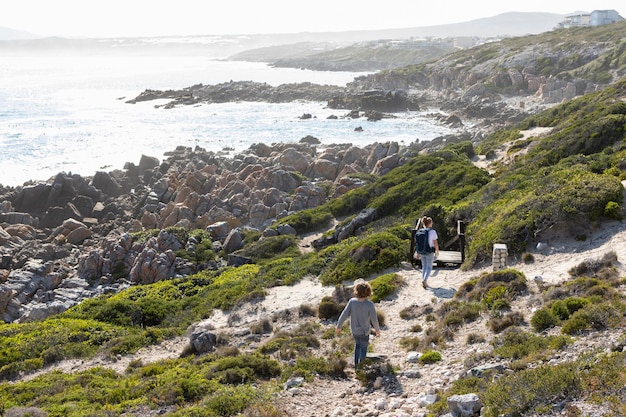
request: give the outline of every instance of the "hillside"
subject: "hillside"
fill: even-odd
[[[377,309],[385,318],[382,336],[372,340],[372,357],[381,357],[393,366],[395,375],[389,373],[379,389],[373,389],[373,380],[364,385],[355,375],[351,365],[346,366],[347,377],[336,378],[309,376],[304,384],[284,391],[274,401],[277,410],[272,415],[270,406],[253,409],[266,415],[297,416],[318,416],[350,414],[361,416],[410,416],[428,413],[428,407],[471,369],[508,367],[511,362],[490,356],[499,334],[488,329],[494,319],[483,313],[476,321],[454,328],[454,334],[436,347],[444,359],[434,364],[421,364],[410,360],[410,342],[426,337],[429,332],[412,330],[432,328],[426,315],[418,312],[436,311],[452,301],[464,284],[492,270],[489,266],[464,272],[453,268],[437,268],[431,279],[431,289],[421,289],[419,271],[406,264],[393,272],[403,281],[399,288],[379,302]],[[310,318],[295,319],[286,313],[299,314],[305,306],[317,306],[324,297],[332,296],[335,289],[321,285],[317,279],[307,278],[293,285],[270,288],[264,298],[230,312],[217,311],[209,318],[197,323],[189,330],[210,329],[218,334],[229,334],[229,345],[240,344],[248,350],[264,344],[273,337],[271,332],[252,339],[250,330],[269,320],[273,333],[288,332],[296,326],[304,326]],[[528,292],[512,301],[510,311],[519,312],[529,321],[529,311],[537,310],[543,303],[542,296],[550,286],[557,287],[573,278],[569,273],[580,265],[597,262],[609,254],[615,254],[619,260],[626,258],[626,230],[623,222],[606,222],[588,242],[565,239],[553,242],[548,252],[535,254],[534,262],[512,262],[511,267],[528,277]],[[188,347],[189,337],[179,337],[155,346],[143,348],[135,353],[115,358],[98,356],[91,360],[65,360],[46,368],[46,372],[59,371],[71,373],[84,373],[95,367],[104,367],[122,374],[137,364],[147,365],[154,362],[177,359]],[[591,332],[578,336],[567,347],[567,352],[545,352],[551,357],[542,357],[540,361],[558,364],[582,355],[626,345],[622,329]],[[564,408],[588,416],[610,415],[610,404],[597,403],[583,398],[570,398],[553,407],[553,412],[540,415],[554,415]],[[156,415],[175,408],[163,406],[152,411],[143,406],[136,415]],[[336,348],[328,339],[318,350],[323,353]],[[626,273],[624,265],[618,261],[616,274],[623,277]],[[322,330],[332,328],[332,322],[322,321]],[[43,374],[38,371],[25,379],[30,380]],[[619,291],[626,296],[626,287],[622,284]],[[251,410],[246,415],[256,415]]]
[[[546,105],[552,105],[608,86],[626,75],[624,60],[625,41],[622,36],[626,26],[624,22],[592,28],[561,29],[535,35],[505,39],[448,54],[437,60],[384,71],[357,79],[347,87],[357,90],[379,89],[384,91],[403,89],[420,98],[425,105],[437,106],[463,118],[492,118],[504,111],[506,119],[510,114],[506,107],[516,108],[520,112],[529,115],[536,112]]]
[[[365,32],[349,32],[325,41],[317,35],[312,37],[305,42],[293,42],[270,45],[260,48],[249,49],[230,56],[230,60],[265,62],[277,67],[303,68],[322,71],[344,71],[369,72],[395,68],[432,61],[448,54],[456,48],[454,40],[458,38],[473,38],[482,42],[497,40],[506,37],[522,36],[552,31],[564,16],[547,13],[531,13],[512,12],[455,24],[424,27]],[[351,42],[344,38],[347,34],[352,34]]]
[[[581,66],[548,65],[566,83],[575,74],[596,80],[598,87],[528,115],[482,137],[465,135],[403,145],[389,141],[362,150],[340,145],[321,150],[306,141],[284,147],[259,144],[232,158],[180,147],[161,163],[148,157],[120,172],[100,172],[93,178],[58,175],[52,183],[2,189],[0,311],[13,321],[0,325],[0,413],[5,415],[76,416],[333,416],[350,415],[383,417],[456,413],[457,400],[485,416],[625,415],[626,307],[624,193],[626,174],[626,81],[623,72],[623,42],[605,27],[606,41],[588,40],[594,59]],[[510,90],[489,78],[504,50],[522,42],[518,38],[455,57],[459,71],[447,71],[443,61],[368,77],[355,83],[383,83],[403,79],[416,90],[419,85],[434,94],[459,94],[462,77],[482,80],[487,92],[504,93]],[[418,285],[418,272],[409,264],[410,228],[421,214],[432,216],[443,244],[455,238],[458,219],[467,223],[467,257],[461,268],[438,267],[427,290]],[[371,282],[384,333],[372,342],[372,359],[360,370],[351,366],[352,339],[346,331],[336,338],[332,329],[357,277]],[[491,258],[494,243],[508,245],[508,268],[493,270]],[[435,74],[449,74],[450,85],[434,88]],[[543,39],[557,39],[553,33],[545,38],[527,38],[523,50]],[[593,30],[567,33],[603,36]],[[60,300],[83,300],[67,306]]]

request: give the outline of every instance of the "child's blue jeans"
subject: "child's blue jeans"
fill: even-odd
[[[366,358],[369,342],[369,335],[356,335],[353,336],[355,344],[354,349],[354,362],[355,366],[361,362]]]

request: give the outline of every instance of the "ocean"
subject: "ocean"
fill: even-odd
[[[25,53],[1,52],[0,60],[0,185],[18,186],[30,181],[46,181],[60,172],[89,176],[100,170],[122,169],[126,162],[138,163],[142,154],[163,159],[165,153],[180,145],[191,147],[199,146],[215,152],[231,149],[231,154],[245,149],[254,143],[296,142],[308,135],[318,138],[323,144],[348,143],[361,147],[376,142],[395,141],[408,144],[416,140],[429,140],[452,131],[448,128],[434,124],[426,115],[430,110],[397,114],[397,118],[371,122],[361,119],[342,118],[348,111],[327,109],[324,102],[302,102],[279,104],[245,102],[183,106],[171,109],[156,108],[163,100],[129,104],[125,102],[147,89],[178,89],[201,83],[207,85],[231,81],[257,81],[275,85],[308,81],[319,84],[344,85],[363,73],[309,71],[300,69],[274,68],[261,63],[227,61],[208,56],[191,55],[87,53],[69,50],[55,53],[31,51]],[[307,112],[314,118],[304,120],[299,117]],[[327,119],[331,115],[336,115],[339,119]]]

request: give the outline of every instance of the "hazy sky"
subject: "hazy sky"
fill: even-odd
[[[289,33],[384,29],[428,26],[462,22],[511,11],[567,14],[573,12],[613,9],[626,18],[626,0],[528,0],[517,2],[482,0],[473,1],[463,0],[411,0],[374,2],[346,0],[317,0],[309,1],[287,0],[0,0],[0,26],[27,31],[44,36],[91,37],[226,34]]]

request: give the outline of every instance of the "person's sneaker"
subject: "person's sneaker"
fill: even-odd
[[[427,289],[428,287],[425,281],[422,281],[422,285],[424,289]]]

